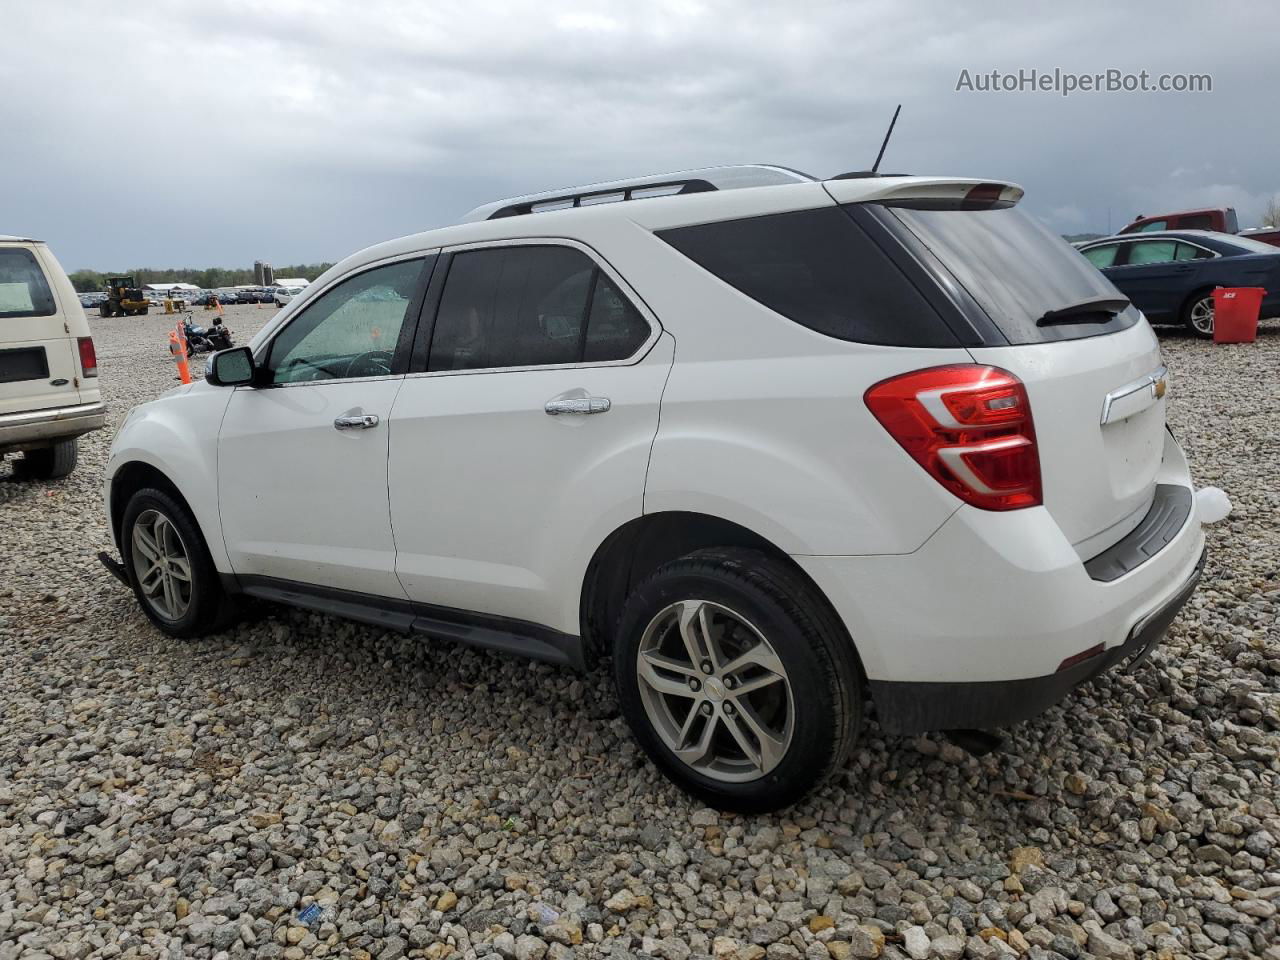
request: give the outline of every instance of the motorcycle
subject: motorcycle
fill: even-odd
[[[229,348],[234,345],[231,332],[222,322],[222,317],[214,317],[211,328],[196,325],[189,320],[184,321],[184,334],[187,344],[188,354],[209,353]]]

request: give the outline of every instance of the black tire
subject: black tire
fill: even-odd
[[[50,480],[62,478],[72,473],[78,463],[78,444],[76,438],[56,442],[52,447],[26,451],[14,467],[20,475],[33,479]]]
[[[100,317],[107,318],[111,316],[111,309],[109,303],[103,302],[99,307]]]
[[[1213,289],[1198,291],[1190,296],[1183,307],[1181,317],[1182,322],[1190,333],[1202,339],[1213,340]],[[1202,316],[1200,312],[1206,302],[1209,310],[1208,330],[1197,327],[1196,322]]]
[[[141,315],[147,315],[149,312],[149,307],[144,307],[139,310]]]
[[[236,609],[223,589],[216,569],[212,563],[204,537],[188,508],[168,492],[153,488],[144,488],[133,494],[125,508],[122,520],[120,542],[123,564],[140,607],[151,622],[164,633],[180,638],[194,638],[218,631],[231,623]],[[190,600],[182,616],[172,619],[161,614],[144,593],[134,561],[134,528],[139,518],[152,511],[161,514],[176,529],[186,550],[191,572]]]
[[[664,565],[634,589],[624,606],[614,640],[613,671],[621,708],[638,742],[666,776],[688,793],[715,808],[745,813],[773,811],[796,802],[840,767],[847,758],[861,726],[863,684],[856,654],[845,629],[824,599],[797,571],[764,552],[741,548],[701,549]],[[676,602],[695,599],[708,601],[742,615],[761,633],[781,661],[792,693],[792,732],[783,757],[771,771],[748,781],[728,782],[705,773],[681,761],[654,728],[641,692],[636,666],[646,627]]]

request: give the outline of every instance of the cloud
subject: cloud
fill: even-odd
[[[1118,226],[1138,209],[1191,205],[1190,197],[1235,196],[1250,212],[1279,188],[1277,126],[1258,122],[1280,7],[1215,9],[1188,2],[1167,3],[1156,20],[1144,8],[926,2],[909,9],[888,1],[736,4],[722,0],[562,3],[281,0],[277,2],[140,0],[125,6],[68,0],[10,5],[0,46],[3,231],[45,235],[69,266],[239,264],[337,258],[365,244],[448,222],[470,207],[497,197],[609,178],[728,162],[771,161],[825,175],[869,166],[895,103],[905,107],[884,163],[887,170],[1009,178],[1027,187],[1026,206],[1062,230],[1104,230],[1110,210]],[[1212,73],[1212,94],[979,94],[954,91],[960,71],[1031,68],[1088,71],[1111,68]]]

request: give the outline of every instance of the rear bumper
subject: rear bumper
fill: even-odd
[[[0,415],[0,449],[19,447],[32,444],[75,437],[100,428],[105,424],[106,406],[104,402],[98,402],[72,405],[26,412]]]
[[[1169,436],[1156,482],[1163,489],[1152,503],[1151,523],[1144,520],[1119,543],[1091,560],[1082,559],[1045,507],[993,513],[964,505],[916,552],[899,556],[794,556],[834,606],[856,646],[885,730],[900,732],[999,725],[1035,716],[1070,690],[1136,649],[1158,628],[1162,632],[1195,586],[1203,560],[1204,538],[1184,455]],[[1102,652],[1062,671],[1061,665],[1099,646]]]
[[[1201,576],[1206,556],[1203,551],[1191,576],[1171,599],[1134,626],[1124,642],[1084,661],[1045,676],[1014,680],[961,683],[870,681],[870,687],[882,725],[890,733],[916,733],[933,730],[978,729],[1002,727],[1033,718],[1066,697],[1075,687],[1087,683],[1128,658],[1127,671],[1136,668],[1150,654],[1194,591]]]

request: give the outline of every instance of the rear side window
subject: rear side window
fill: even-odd
[[[1114,265],[1119,246],[1118,244],[1108,244],[1083,251],[1084,255],[1092,264],[1100,269],[1108,268]]]
[[[1173,240],[1154,240],[1136,243],[1132,245],[1129,252],[1128,262],[1130,266],[1173,261],[1174,257],[1176,244]]]
[[[36,317],[53,315],[56,311],[53,295],[41,268],[30,250],[19,248],[0,249],[0,318]]]
[[[452,258],[436,318],[427,369],[433,371],[527,367],[622,360],[631,357],[649,337],[650,329],[643,317],[592,259],[574,248],[550,245],[516,245],[457,253]]]
[[[1213,218],[1208,214],[1197,214],[1179,218],[1177,225],[1179,229],[1197,229],[1210,230],[1214,229]]]
[[[1167,229],[1167,220],[1154,220],[1141,225],[1136,232],[1149,232],[1162,231]]]
[[[707,271],[768,308],[812,330],[842,340],[881,345],[938,347],[956,345],[955,336],[920,292],[866,232],[843,209],[831,207],[669,229],[657,235]]]
[[[891,213],[924,244],[994,322],[1011,345],[1096,336],[1126,328],[1138,322],[1138,312],[1130,307],[1117,316],[1096,313],[1082,316],[1082,323],[1038,324],[1047,314],[1086,300],[1116,298],[1119,292],[1092,263],[1037,221],[1013,206],[978,210],[946,209],[920,209],[888,204]]]

